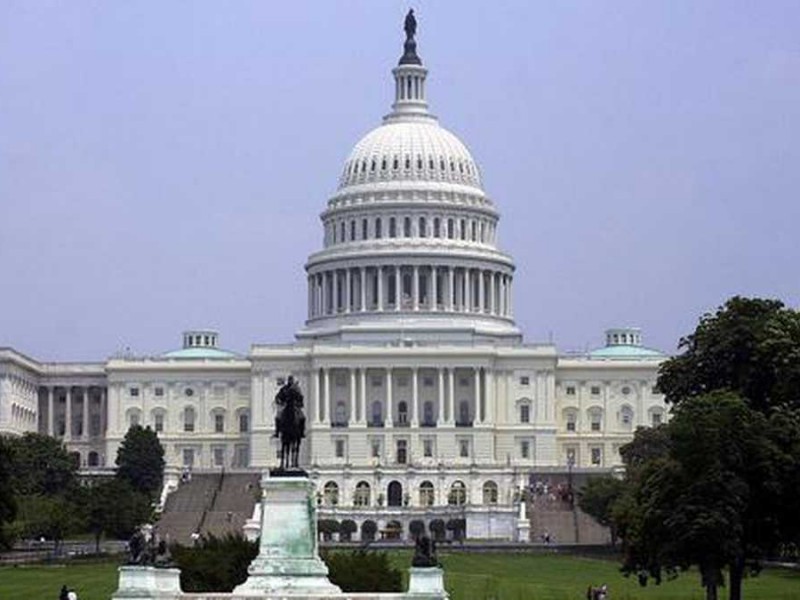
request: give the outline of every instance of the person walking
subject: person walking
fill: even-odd
[[[66,585],[62,585],[59,596],[59,600],[69,600],[69,594],[68,589]]]

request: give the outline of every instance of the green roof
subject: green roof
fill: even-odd
[[[666,358],[665,354],[657,350],[641,346],[629,345],[611,345],[589,352],[589,357],[593,359],[624,360],[628,359],[632,360],[641,359],[657,359]]]
[[[227,359],[236,358],[239,356],[232,352],[216,348],[204,347],[195,347],[191,348],[184,348],[167,352],[161,355],[162,358],[193,359]]]

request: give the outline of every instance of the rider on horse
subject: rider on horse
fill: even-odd
[[[284,416],[288,407],[290,413],[298,413],[299,423],[301,433],[301,437],[305,437],[305,417],[302,413],[303,403],[303,396],[294,378],[290,375],[287,381],[280,389],[276,395],[275,402],[280,408],[275,418],[275,432],[273,437],[279,437],[280,432],[284,430]]]

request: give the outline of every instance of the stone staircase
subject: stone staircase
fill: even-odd
[[[549,534],[551,544],[558,544],[605,545],[610,544],[611,540],[609,529],[600,525],[591,517],[579,509],[577,503],[574,509],[568,501],[538,496],[529,501],[527,507],[527,514],[531,524],[531,541],[535,543],[542,543],[545,536]]]

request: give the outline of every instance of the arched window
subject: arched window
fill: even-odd
[[[578,414],[577,409],[571,408],[566,408],[563,412],[565,427],[568,432],[575,432],[577,428],[577,418]]]
[[[467,234],[467,229],[466,220],[462,219],[460,221],[460,236],[461,240],[466,240]]]
[[[133,427],[141,425],[141,410],[134,408],[128,411],[127,416],[128,426]]]
[[[619,416],[620,424],[621,428],[625,430],[631,430],[633,426],[634,414],[632,407],[628,405],[623,405],[620,410]]]
[[[243,410],[238,414],[239,430],[240,433],[245,433],[249,432],[249,411]]]
[[[382,409],[382,403],[379,401],[375,401],[372,403],[371,412],[372,414],[371,425],[379,425],[379,426],[383,424]]]
[[[454,222],[452,218],[451,218],[447,220],[447,235],[448,239],[453,239],[454,237]]]
[[[368,237],[368,221],[366,218],[362,219],[362,232],[361,239],[365,241]]]
[[[95,467],[99,466],[99,456],[97,452],[93,451],[88,453],[87,462],[87,466],[91,467]]]
[[[440,221],[440,220],[437,216],[433,221],[433,237],[435,238],[439,238],[441,234]]]
[[[339,499],[339,488],[337,484],[333,481],[329,481],[324,485],[323,492],[323,501],[326,506],[337,506]]]
[[[371,489],[369,483],[362,481],[356,485],[354,496],[354,505],[356,506],[365,507],[370,505],[371,501]]]
[[[462,481],[455,481],[451,486],[448,496],[448,504],[450,505],[461,506],[466,504],[466,487]]]
[[[497,504],[498,500],[498,489],[497,484],[493,481],[486,481],[483,486],[483,504],[488,505],[493,505]]]
[[[405,217],[404,220],[404,237],[411,237],[411,221],[410,217]]]
[[[519,404],[519,413],[520,423],[531,423],[531,407],[529,402],[524,401]]]
[[[355,241],[356,237],[356,224],[355,220],[351,220],[350,225],[350,241]]]
[[[477,241],[477,225],[475,221],[471,221],[471,238],[472,242]]]
[[[184,432],[195,432],[195,423],[196,417],[194,409],[191,407],[185,407],[183,417]]]
[[[396,221],[395,217],[390,217],[389,220],[389,237],[392,238],[396,238]]]
[[[388,502],[388,506],[402,506],[403,496],[403,491],[402,484],[397,481],[393,481],[389,483],[387,490]]]
[[[213,425],[213,429],[214,433],[225,433],[225,413],[223,409],[215,409],[211,414],[212,421]]]
[[[419,217],[418,224],[418,230],[419,228],[418,235],[422,238],[427,237],[427,233],[426,226],[427,225],[425,217]]]
[[[664,411],[660,408],[653,408],[649,410],[650,416],[650,420],[651,426],[656,427],[660,425],[664,422]]]
[[[429,481],[423,481],[419,487],[419,502],[421,507],[429,507],[434,505],[435,499],[435,491],[433,483]]]
[[[398,422],[401,424],[408,424],[408,404],[404,401],[400,401],[398,404]]]
[[[341,222],[340,223],[340,239],[341,243],[346,241],[345,232],[345,222],[343,221]]]
[[[593,432],[600,432],[602,429],[602,417],[603,413],[602,408],[598,407],[593,407],[587,410],[587,415],[589,420],[590,426],[590,430]]]
[[[381,219],[379,216],[375,221],[375,238],[379,240],[382,236],[382,224]]]

